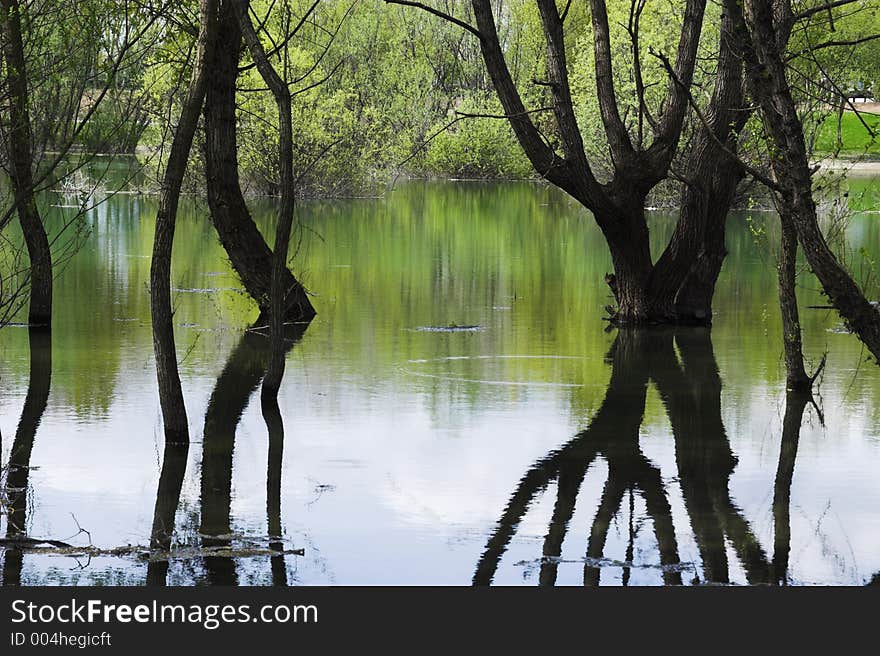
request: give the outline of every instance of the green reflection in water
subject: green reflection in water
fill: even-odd
[[[558,192],[536,184],[410,183],[381,198],[302,203],[299,208],[303,227],[293,266],[314,294],[318,317],[290,356],[294,373],[304,357],[311,377],[359,387],[392,409],[403,394],[417,395],[429,410],[433,431],[460,427],[483,408],[527,406],[549,395],[570,421],[587,431],[608,398],[610,380],[620,372],[606,357],[617,333],[606,333],[602,307],[611,301],[602,277],[612,267],[601,236],[587,213]],[[788,552],[754,544],[752,529],[726,491],[733,468],[700,464],[700,447],[724,460],[749,436],[742,431],[752,414],[766,411],[767,396],[754,389],[781,391],[784,381],[773,254],[778,232],[773,214],[755,211],[730,217],[727,242],[729,254],[716,296],[711,346],[723,386],[712,398],[715,420],[725,413],[725,424],[690,448],[681,438],[682,414],[671,424],[668,394],[651,380],[649,352],[628,363],[625,376],[644,389],[644,416],[617,460],[628,464],[607,505],[610,511],[620,507],[628,488],[649,490],[660,562],[675,565],[676,554],[653,465],[637,450],[641,434],[664,431],[673,436],[687,506],[709,581],[729,579],[726,554],[716,548],[720,540],[736,538],[751,565],[747,580],[769,580]],[[115,407],[156,406],[147,285],[156,204],[152,196],[118,195],[87,215],[88,241],[58,276],[50,412],[72,423],[98,429]],[[256,318],[256,308],[241,290],[211,226],[205,204],[191,198],[182,206],[174,252],[175,321],[182,374],[194,422],[206,417],[210,394],[241,331]],[[863,359],[858,341],[841,331],[834,313],[805,307],[825,304],[812,278],[805,272],[800,279],[806,351],[815,362],[827,349],[830,358],[823,389],[843,413],[871,426],[880,424],[880,376]],[[16,415],[29,384],[28,331],[12,327],[0,331],[2,415]],[[849,251],[867,262],[880,257],[880,223],[873,213],[855,215],[847,231]],[[219,528],[201,532],[225,534],[231,497],[228,482],[236,425],[230,422],[221,450],[206,454],[223,466],[200,471],[204,475],[223,474]],[[559,517],[565,518],[586,465],[576,464],[561,483]],[[658,255],[673,225],[674,215],[657,211],[651,215],[652,247]],[[850,204],[862,211],[873,206],[874,180],[850,180]],[[253,212],[263,231],[271,231],[274,212],[270,202],[256,201]],[[566,521],[552,523],[545,541],[545,556],[562,553],[559,529]],[[180,509],[179,513],[193,534],[206,519]],[[592,550],[600,554],[605,519],[600,519]],[[675,566],[664,571],[663,581],[677,582],[683,575]],[[540,579],[555,581],[555,568],[545,562]],[[325,410],[342,416],[345,398]],[[50,221],[63,221],[65,208],[54,208]],[[152,426],[132,429],[152,440]],[[599,580],[589,562],[583,579]],[[258,377],[251,376],[241,391],[252,390]],[[707,504],[716,507],[714,514],[698,510]],[[45,205],[65,204],[47,196]]]

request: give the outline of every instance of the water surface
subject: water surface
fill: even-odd
[[[777,230],[772,213],[739,213],[729,221],[727,262],[717,291],[713,330],[607,331],[603,308],[611,301],[602,276],[612,268],[600,234],[588,214],[554,190],[528,183],[408,183],[382,198],[300,204],[303,229],[294,265],[313,294],[318,317],[290,343],[280,401],[284,435],[261,414],[258,389],[266,359],[265,338],[247,330],[257,315],[225,258],[202,203],[191,199],[182,208],[174,252],[173,280],[177,345],[193,445],[184,453],[164,449],[149,320],[149,264],[156,204],[152,196],[118,195],[87,215],[90,237],[58,277],[53,341],[30,340],[26,329],[13,326],[0,330],[0,427],[3,463],[10,463],[0,535],[51,538],[104,550],[133,545],[123,555],[63,555],[11,549],[0,551],[5,584],[471,584],[663,584],[722,583],[863,584],[880,571],[880,372],[832,312],[805,307],[825,304],[807,273],[799,278],[806,349],[813,366],[826,351],[828,362],[816,400],[821,410],[786,400],[773,253]],[[874,213],[855,215],[846,234],[852,263],[863,277],[880,254],[880,223]],[[675,217],[657,211],[650,216],[655,253],[660,249]],[[147,562],[151,537],[176,555],[168,562]],[[254,203],[259,225],[271,230],[272,205]],[[874,198],[873,180],[852,183],[860,198]]]

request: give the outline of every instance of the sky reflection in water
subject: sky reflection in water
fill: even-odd
[[[247,329],[256,314],[231,273],[200,202],[190,202],[178,227],[173,274],[179,355],[193,443],[188,451],[165,452],[155,379],[147,291],[154,199],[119,195],[89,216],[92,236],[58,281],[52,347],[36,339],[32,364],[27,329],[0,330],[0,426],[4,464],[13,451],[31,465],[9,469],[7,501],[13,511],[26,502],[25,525],[3,518],[0,533],[88,543],[84,527],[97,547],[170,545],[182,555],[200,546],[237,549],[240,558],[180,558],[152,564],[133,556],[73,557],[7,550],[1,559],[6,584],[117,583],[396,584],[516,584],[865,583],[880,570],[880,490],[874,474],[880,469],[880,375],[830,312],[803,309],[806,349],[814,364],[827,349],[829,365],[820,389],[824,426],[814,407],[786,399],[772,253],[776,232],[772,215],[732,218],[728,258],[716,298],[717,319],[712,330],[605,332],[607,253],[590,217],[556,192],[531,184],[407,184],[384,199],[302,204],[304,239],[296,261],[320,314],[304,333],[292,336],[280,402],[284,434],[268,432],[256,391],[265,365],[265,339]],[[877,216],[857,216],[849,232],[851,247],[880,255]],[[660,212],[652,217],[653,245],[659,250],[673,223]],[[802,306],[821,303],[814,281],[801,277]],[[271,222],[271,205],[256,212],[265,227]],[[176,530],[166,528],[176,504]],[[298,548],[304,555],[268,555]]]

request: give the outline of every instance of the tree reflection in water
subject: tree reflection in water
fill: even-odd
[[[597,503],[597,507],[587,539],[583,576],[584,585],[599,585],[608,531],[626,499],[632,510],[634,494],[641,495],[653,527],[663,580],[666,585],[679,585],[686,567],[681,564],[671,508],[661,472],[643,453],[638,442],[649,381],[656,385],[672,427],[679,484],[701,560],[703,581],[714,583],[730,583],[727,544],[731,545],[751,584],[787,583],[790,542],[789,512],[790,492],[802,415],[810,397],[788,394],[773,504],[774,528],[774,556],[769,559],[745,517],[730,495],[729,481],[736,464],[721,416],[721,382],[707,329],[620,330],[607,356],[613,369],[604,400],[588,427],[563,446],[547,455],[526,472],[508,503],[475,569],[473,585],[491,584],[502,557],[532,503],[554,480],[558,494],[543,545],[539,585],[555,585],[561,551],[586,473],[600,457],[607,463],[607,478]],[[633,560],[635,529],[630,527],[622,584],[627,585]]]
[[[202,547],[213,550],[231,547],[232,531],[230,517],[233,457],[236,431],[243,413],[266,371],[270,357],[270,341],[266,335],[252,329],[245,332],[232,352],[216,382],[205,413],[200,499],[201,517],[199,529]],[[157,494],[151,542],[151,549],[162,552],[170,549],[186,464],[187,447],[169,445],[166,449]],[[267,470],[267,514],[270,549],[281,551],[281,477],[283,445],[283,421],[276,401],[274,408],[262,408],[269,435],[269,450]],[[228,555],[212,554],[203,558],[207,583],[214,585],[237,585],[238,581],[235,559]],[[164,585],[167,578],[168,560],[151,561],[148,570],[148,584]],[[284,350],[274,357],[284,357],[305,332],[307,325],[297,324],[288,327],[284,342]],[[273,584],[286,584],[286,567],[283,555],[271,557]]]
[[[20,585],[23,560],[22,548],[15,548],[13,542],[25,538],[27,534],[29,479],[32,453],[36,434],[47,405],[51,384],[52,362],[51,333],[44,328],[29,328],[30,378],[23,409],[11,449],[6,477],[5,488],[8,503],[6,536],[10,543],[5,551],[3,567],[3,585]]]

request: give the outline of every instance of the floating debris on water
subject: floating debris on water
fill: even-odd
[[[613,567],[627,569],[654,569],[666,572],[680,572],[696,570],[694,562],[685,562],[665,564],[655,563],[637,563],[607,558],[585,557],[574,559],[565,559],[561,557],[549,556],[543,556],[533,560],[520,560],[513,565],[528,568],[544,564],[584,564],[594,568]]]
[[[173,288],[173,291],[181,293],[185,293],[206,294],[224,291],[230,291],[241,292],[241,289],[233,287],[216,287],[214,288]]]
[[[478,325],[466,325],[460,326],[456,324],[452,324],[445,326],[421,326],[414,329],[415,331],[426,332],[478,332],[483,330],[483,327]]]

